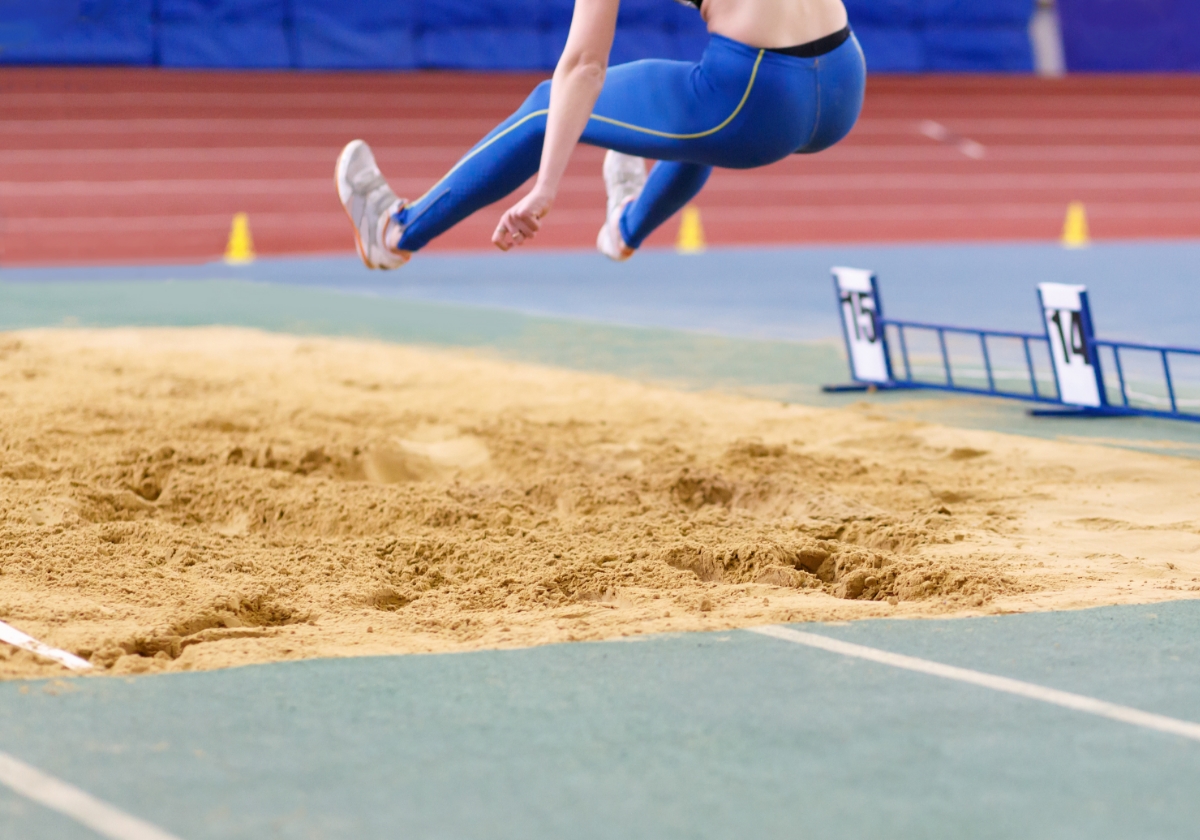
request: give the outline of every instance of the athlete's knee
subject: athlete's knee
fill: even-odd
[[[524,102],[520,110],[524,112],[534,111],[548,109],[550,100],[551,80],[545,80],[537,85]]]
[[[664,161],[655,164],[654,170],[661,170],[662,175],[669,176],[675,191],[685,191],[698,192],[705,184],[712,170],[710,165],[687,162],[674,162]]]

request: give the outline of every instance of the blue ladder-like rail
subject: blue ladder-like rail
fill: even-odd
[[[883,387],[938,390],[1004,397],[1042,403],[1058,403],[1057,395],[1053,397],[1043,394],[1039,386],[1030,345],[1031,341],[1047,345],[1047,336],[1030,333],[980,329],[883,318],[878,321],[882,329],[893,328],[898,339],[899,350],[904,369],[903,377],[897,376],[894,368],[890,372],[894,384]],[[1006,389],[997,385],[997,379],[988,342],[991,338],[1020,340],[1031,392]],[[979,343],[988,387],[982,388],[956,383],[946,340],[947,333],[976,337]],[[909,349],[908,330],[921,330],[936,333],[942,366],[944,382],[935,382],[919,379],[914,374]],[[889,363],[891,346],[889,342]]]
[[[903,374],[895,370],[892,342],[886,342],[890,382],[874,384],[880,390],[919,389],[1002,397],[1049,405],[1063,406],[1056,393],[1049,394],[1039,382],[1031,345],[1036,343],[1048,349],[1048,337],[1043,334],[973,328],[880,318],[878,322],[881,331],[894,330]],[[1090,343],[1095,363],[1101,366],[1101,348],[1111,351],[1121,404],[1110,404],[1098,409],[1070,410],[1071,415],[1146,416],[1200,422],[1200,399],[1194,400],[1195,410],[1181,405],[1171,365],[1171,356],[1178,355],[1200,360],[1200,349],[1092,339]],[[1122,350],[1156,353],[1160,357],[1169,411],[1138,405],[1132,400],[1121,354]],[[998,384],[989,343],[989,339],[1009,339],[1021,342],[1029,391],[1006,389]],[[987,387],[976,387],[955,381],[951,356],[946,339],[947,334],[973,336],[979,343]],[[928,331],[936,335],[943,380],[939,382],[920,379],[914,374],[908,334],[910,330]],[[826,391],[861,390],[863,385],[829,386]],[[1052,370],[1048,379],[1053,384]]]

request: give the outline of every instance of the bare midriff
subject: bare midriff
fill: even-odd
[[[846,10],[841,0],[703,0],[701,13],[711,32],[755,47],[766,48],[788,47],[810,42],[834,33],[845,27],[848,21]]]

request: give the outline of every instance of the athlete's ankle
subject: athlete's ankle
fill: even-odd
[[[615,226],[615,231],[625,259],[633,255],[637,251],[637,246],[632,246],[628,244],[628,239],[625,227],[625,218],[627,214],[636,200],[638,196],[633,196],[628,198],[622,203],[618,212]]]
[[[621,221],[633,198],[628,198],[618,206],[613,208],[597,236],[597,249],[603,254],[613,260],[619,262],[627,260],[634,254],[636,249],[626,243]]]
[[[390,251],[398,255],[407,256],[412,253],[399,247],[405,231],[405,227],[401,225],[394,215],[390,215],[386,223],[383,238],[385,247]]]

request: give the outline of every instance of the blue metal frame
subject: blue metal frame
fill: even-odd
[[[1171,355],[1182,355],[1200,359],[1200,349],[1095,339],[1093,333],[1086,299],[1082,308],[1082,317],[1087,320],[1084,331],[1085,350],[1096,370],[1101,403],[1100,407],[1080,407],[1063,403],[1058,395],[1057,375],[1051,358],[1049,373],[1055,377],[1055,396],[1044,395],[1039,387],[1030,342],[1041,342],[1051,355],[1048,333],[1041,334],[981,329],[883,318],[877,283],[873,278],[879,338],[882,342],[890,381],[886,383],[855,382],[847,385],[825,386],[825,392],[877,390],[933,390],[1010,398],[1055,407],[1034,409],[1030,413],[1036,416],[1142,416],[1200,422],[1200,406],[1195,410],[1181,410],[1170,362]],[[1157,410],[1132,404],[1121,358],[1122,349],[1159,353],[1170,410]],[[989,337],[1021,340],[1031,391],[1027,393],[997,387],[995,374],[988,346]],[[988,385],[985,389],[956,383],[946,341],[947,334],[974,336],[978,338]],[[908,347],[906,330],[924,330],[936,333],[942,362],[944,382],[928,382],[914,378]],[[1108,388],[1102,367],[1100,348],[1109,348],[1112,352],[1121,398],[1121,405],[1112,404],[1108,397]],[[900,378],[894,368],[888,328],[895,329],[904,375]]]
[[[1180,410],[1170,365],[1170,356],[1174,354],[1200,359],[1200,349],[1095,339],[1093,343],[1098,352],[1101,347],[1108,347],[1113,353],[1114,365],[1118,380],[1122,402],[1122,406],[1109,406],[1122,413],[1176,419],[1182,419],[1200,423],[1200,406],[1194,411]],[[1171,411],[1161,411],[1131,405],[1125,376],[1120,354],[1121,349],[1157,353],[1161,360],[1168,399],[1171,406]],[[1099,353],[1097,352],[1097,363],[1099,363]]]
[[[1101,364],[1091,315],[1089,298],[1087,290],[1080,292],[1081,306],[1080,312],[1083,331],[1084,349],[1093,366],[1101,407],[1110,408]],[[1041,295],[1039,291],[1039,300]]]
[[[897,378],[893,372],[893,381],[882,387],[886,389],[911,389],[936,390],[1004,397],[1042,403],[1061,404],[1058,399],[1042,395],[1038,386],[1030,345],[1030,341],[1048,342],[1046,336],[1028,333],[990,330],[887,319],[881,319],[885,352],[891,368],[891,350],[887,336],[887,327],[896,328],[905,374],[904,378]],[[1002,389],[996,386],[996,379],[987,342],[988,338],[1021,339],[1031,387],[1030,393]],[[978,388],[955,383],[946,340],[947,333],[977,337],[980,343],[988,387]],[[936,332],[943,368],[944,383],[921,381],[913,376],[906,333],[909,328]]]

